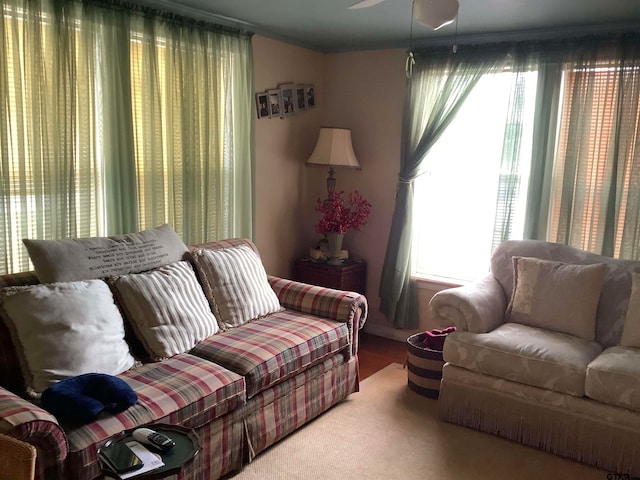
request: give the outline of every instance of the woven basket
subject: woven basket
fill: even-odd
[[[442,351],[429,349],[423,346],[424,341],[426,337],[426,333],[418,333],[407,338],[407,357],[408,387],[412,390],[419,394],[430,398],[437,399],[439,395],[440,383],[442,376],[442,370],[444,363]]]

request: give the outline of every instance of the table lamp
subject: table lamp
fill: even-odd
[[[316,145],[312,154],[306,162],[306,165],[316,165],[329,166],[329,174],[327,180],[327,190],[329,194],[334,192],[336,183],[334,167],[343,167],[347,168],[360,169],[360,166],[353,149],[351,138],[351,130],[340,128],[333,128],[321,127]]]

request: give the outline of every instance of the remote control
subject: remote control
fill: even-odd
[[[133,431],[132,436],[134,439],[144,444],[149,445],[163,452],[169,451],[176,444],[171,438],[166,435],[147,428],[139,428]]]

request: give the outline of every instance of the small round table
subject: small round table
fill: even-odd
[[[155,480],[162,479],[168,476],[180,473],[181,469],[197,455],[201,449],[201,442],[194,430],[184,427],[176,425],[160,424],[153,424],[143,426],[167,435],[175,441],[175,445],[172,449],[165,453],[161,453],[150,446],[143,445],[152,452],[160,456],[164,465],[154,470],[148,472],[133,476],[132,479],[149,480]],[[106,441],[102,448],[106,447],[112,444],[116,443],[133,441],[132,432],[137,428],[126,430]],[[112,471],[109,465],[102,460],[99,454],[98,459],[104,477],[119,479],[121,478],[118,474]]]

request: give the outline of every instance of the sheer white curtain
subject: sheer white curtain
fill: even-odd
[[[224,237],[253,235],[252,152],[252,59],[250,37],[159,14],[130,10],[114,3],[114,8],[103,8],[70,1],[0,0],[3,16],[0,20],[0,261],[0,273],[28,270],[30,266],[20,239],[78,237],[115,234],[170,223],[188,244]]]

